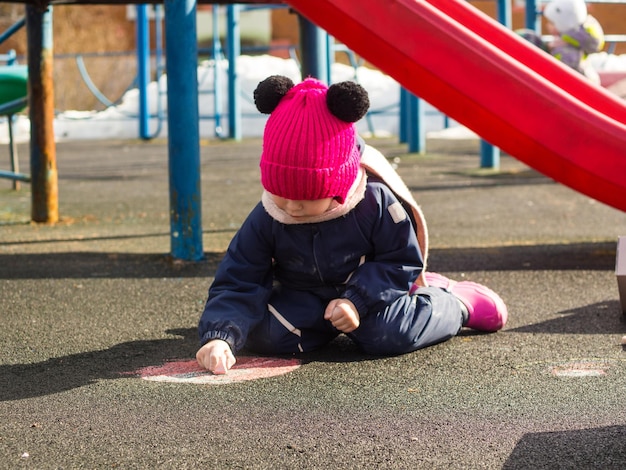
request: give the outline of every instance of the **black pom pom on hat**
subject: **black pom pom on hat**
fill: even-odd
[[[355,82],[349,81],[344,81],[330,86],[328,90],[326,100],[329,111],[338,118],[346,122],[355,122],[362,118],[367,113],[370,104],[367,91],[360,85]]]
[[[294,85],[293,81],[285,76],[275,75],[267,78],[259,83],[253,94],[256,107],[262,114],[271,114],[278,105],[281,100]]]

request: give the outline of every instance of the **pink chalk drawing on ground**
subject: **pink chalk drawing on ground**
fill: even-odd
[[[215,375],[199,366],[196,360],[170,361],[158,366],[150,366],[141,368],[129,374],[150,381],[176,383],[209,384],[223,384],[272,377],[286,374],[300,367],[301,363],[298,359],[286,359],[267,357],[238,357],[235,365],[225,375]]]

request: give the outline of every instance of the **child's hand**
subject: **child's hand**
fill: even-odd
[[[216,339],[210,341],[201,347],[196,354],[196,358],[200,366],[210,371],[214,374],[219,375],[224,374],[235,364],[236,360],[228,343],[220,339]]]
[[[344,333],[348,333],[353,331],[359,327],[360,323],[360,317],[354,305],[350,300],[344,299],[333,299],[328,305],[325,310],[324,319],[329,320],[335,328]]]

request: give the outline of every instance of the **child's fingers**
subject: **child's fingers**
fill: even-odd
[[[228,346],[217,354],[213,355],[213,365],[209,369],[213,374],[220,375],[224,374],[235,364],[236,360],[229,347]]]
[[[197,361],[199,365],[200,366],[208,370],[210,365],[208,361],[209,355],[206,349],[205,348],[201,348],[201,349],[197,351],[196,356]]]
[[[339,300],[335,299],[331,301],[330,301],[325,310],[324,317],[325,320],[331,320],[332,322],[334,311]]]
[[[227,365],[227,360],[225,356],[226,355],[215,358],[215,362],[213,366],[209,369],[213,374],[218,375],[222,375],[226,373],[229,368]]]
[[[225,362],[226,370],[228,370],[232,368],[235,364],[236,360],[229,347],[225,355]]]

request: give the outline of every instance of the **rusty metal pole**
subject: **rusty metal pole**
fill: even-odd
[[[54,116],[52,25],[52,7],[43,8],[35,5],[26,5],[26,16],[28,47],[29,113],[31,126],[30,149],[32,206],[31,207],[31,220],[35,222],[54,223],[58,221],[58,177],[56,161],[56,151],[53,126]]]

